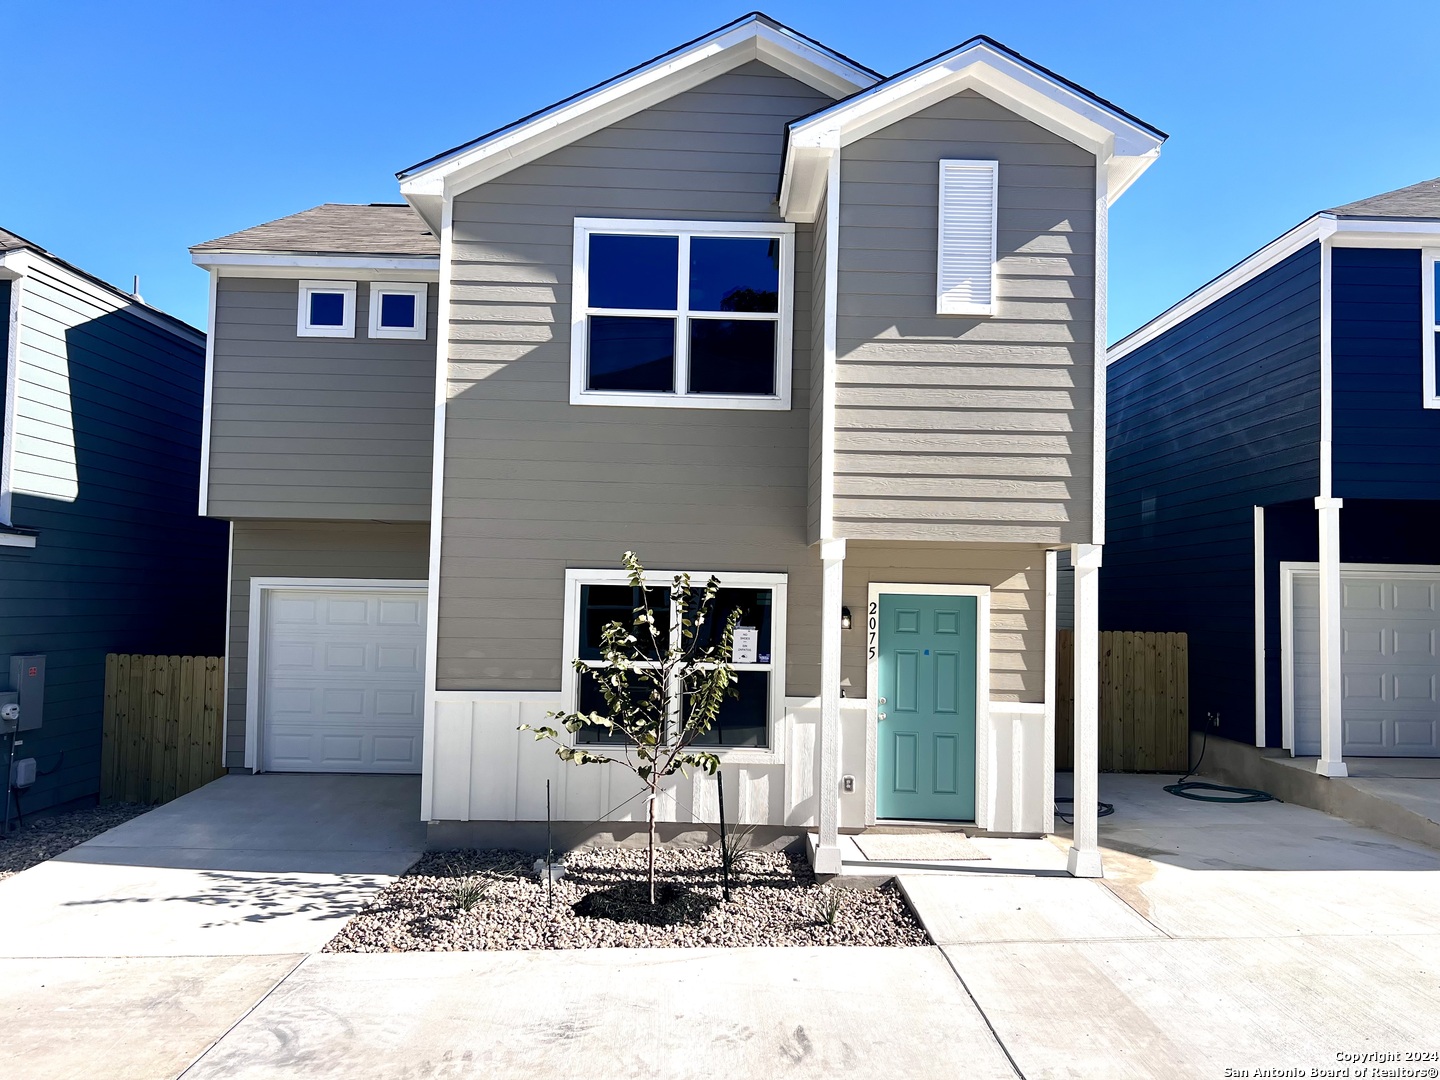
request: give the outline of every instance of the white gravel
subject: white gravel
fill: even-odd
[[[668,848],[657,850],[657,885],[682,886],[680,898],[655,913],[646,902],[644,848],[580,848],[563,856],[568,873],[554,884],[553,906],[547,904],[547,887],[534,872],[534,856],[514,851],[454,851],[429,853],[355,916],[325,948],[326,952],[450,951],[604,947],[788,946],[840,945],[921,946],[930,943],[893,883],[871,890],[834,889],[817,884],[803,855],[767,852],[745,852],[732,878],[731,903],[722,901],[718,849]],[[588,894],[598,894],[626,916],[622,919],[577,915],[571,907]]]
[[[20,829],[0,838],[0,879],[30,868],[149,810],[152,806],[136,804],[110,804],[91,808],[69,811],[49,816],[26,820]]]

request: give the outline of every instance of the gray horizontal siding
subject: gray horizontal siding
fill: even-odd
[[[226,765],[232,767],[244,766],[251,579],[275,577],[424,580],[428,573],[428,525],[411,523],[372,523],[317,521],[236,521],[233,526],[226,712]]]
[[[8,656],[38,652],[47,656],[45,712],[41,729],[27,733],[18,754],[35,757],[41,775],[22,800],[27,814],[99,794],[105,655],[110,652],[218,655],[223,646],[225,526],[196,516],[204,362],[203,346],[165,330],[135,312],[125,300],[102,301],[43,263],[17,283],[0,282],[0,314],[8,314],[12,294],[20,303],[19,355],[5,358],[16,379],[13,524],[40,532],[35,549],[0,547],[0,671],[8,671]],[[8,349],[8,334],[0,334],[0,350]]]
[[[368,338],[369,282],[357,285],[355,338],[300,337],[296,333],[298,280],[221,277],[216,298],[210,465],[209,514],[219,517],[291,519],[295,518],[428,520],[432,461],[436,291],[431,285],[426,341]]]
[[[846,696],[863,697],[866,693],[866,660],[864,619],[871,582],[982,585],[991,587],[991,699],[1032,702],[1044,701],[1045,603],[1045,553],[1043,548],[951,543],[853,542],[847,544],[842,602],[852,611],[854,629],[842,635],[842,674],[851,681]]]
[[[1092,155],[972,92],[965,92],[858,141],[842,152],[836,435],[836,534],[856,538],[1051,544],[1089,541],[1092,521],[1095,162]],[[947,158],[999,160],[997,315],[985,319],[935,315],[938,161]]]
[[[569,311],[573,226],[576,216],[779,221],[774,198],[786,122],[829,101],[822,94],[756,61],[464,193],[456,198],[440,601],[439,684],[443,689],[556,690],[568,651],[562,635],[564,569],[613,567],[628,548],[656,569],[783,572],[790,574],[790,693],[818,692],[818,561],[807,546],[811,443],[812,229],[797,227],[792,409],[785,412],[616,408],[569,405]]]

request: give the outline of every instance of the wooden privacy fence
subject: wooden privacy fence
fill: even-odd
[[[1100,637],[1100,691],[1099,770],[1121,772],[1184,772],[1188,765],[1188,636],[1182,633],[1101,632]],[[1057,642],[1056,768],[1073,768],[1073,631],[1061,629]]]
[[[199,787],[224,773],[222,731],[223,665],[220,657],[111,654],[106,656],[101,781],[101,800],[159,804]]]

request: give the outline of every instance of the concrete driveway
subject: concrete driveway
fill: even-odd
[[[49,861],[0,882],[0,1006],[11,1060],[26,1077],[175,1077],[189,1065],[421,853],[425,829],[418,819],[419,777],[284,775],[228,776],[103,834]]]

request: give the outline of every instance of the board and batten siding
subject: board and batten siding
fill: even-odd
[[[838,537],[1047,544],[1089,542],[1092,537],[1095,198],[1096,166],[1094,155],[968,90],[847,145],[841,153],[835,511]],[[999,161],[996,314],[982,318],[936,314],[938,162],[944,158]]]
[[[1213,713],[1220,717],[1212,732],[1245,741],[1254,741],[1253,507],[1311,499],[1319,494],[1320,376],[1320,253],[1312,243],[1111,365],[1108,372],[1107,541],[1101,578],[1101,630],[1189,633],[1191,713],[1197,728]],[[1267,657],[1275,721],[1271,745],[1279,745],[1279,653]]]
[[[26,733],[17,757],[36,757],[40,776],[23,798],[26,814],[98,796],[106,652],[218,655],[224,643],[225,526],[196,516],[205,348],[197,333],[168,329],[168,321],[144,311],[121,295],[101,292],[37,256],[23,277],[0,286],[19,307],[18,355],[5,357],[15,379],[12,524],[38,532],[35,548],[0,547],[0,672],[7,672],[10,655],[38,653],[47,657],[43,727]],[[0,334],[0,349],[8,349],[8,334]]]
[[[308,521],[237,521],[233,524],[226,708],[225,765],[240,768],[244,763],[251,578],[332,578],[424,580],[428,573],[428,523],[406,523]]]
[[[818,693],[819,560],[807,544],[810,445],[812,228],[796,227],[792,410],[768,411],[576,406],[569,405],[571,267],[575,217],[778,222],[775,198],[786,122],[829,102],[827,96],[759,62],[751,62],[455,197],[453,212],[453,267],[437,674],[439,689],[557,691],[571,646],[562,640],[565,569],[615,567],[628,548],[655,570],[783,572],[789,574],[788,694]]]
[[[223,518],[429,521],[432,467],[436,286],[429,286],[426,341],[368,338],[370,282],[357,283],[354,338],[297,336],[298,279],[220,277],[216,296],[208,514]]]
[[[1332,338],[1333,495],[1346,499],[1440,499],[1440,409],[1423,408],[1423,336],[1434,331],[1423,325],[1421,252],[1417,249],[1371,249],[1335,247],[1332,251]],[[1342,509],[1342,531],[1346,515]]]

